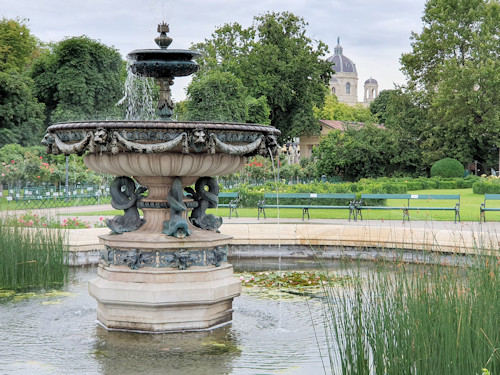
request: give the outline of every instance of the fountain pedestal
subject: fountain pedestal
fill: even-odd
[[[161,234],[145,236],[133,233],[124,233],[120,235],[101,236],[101,240],[109,250],[108,259],[99,264],[98,276],[89,282],[89,292],[98,302],[97,316],[100,323],[109,329],[156,332],[162,332],[206,329],[232,320],[232,300],[241,293],[241,282],[233,276],[233,267],[223,258],[218,267],[212,263],[214,250],[226,247],[232,237],[215,233],[200,233],[196,231],[191,234],[189,241],[176,241]],[[147,254],[150,258],[146,261],[150,265],[133,270],[127,265],[119,265],[128,253],[141,246],[141,254]],[[184,269],[179,269],[179,260],[175,258],[175,252],[182,248],[185,255],[193,255],[191,262],[197,262]]]

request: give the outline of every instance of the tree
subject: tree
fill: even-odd
[[[211,121],[234,122],[246,122],[264,124],[269,124],[269,118],[270,110],[268,106],[266,98],[263,96],[257,99],[247,95],[247,91],[239,78],[235,77],[232,73],[219,71],[218,69],[212,69],[202,75],[198,75],[191,83],[188,88],[188,99],[181,104],[176,106],[176,113],[179,120],[196,120]]]
[[[27,19],[12,19],[2,18],[0,21],[0,72],[5,72],[9,70],[13,70],[22,74],[31,63],[33,59],[37,54],[39,46],[38,40],[31,34],[29,29],[26,25]]]
[[[247,116],[246,98],[245,89],[240,79],[228,72],[221,72],[217,70],[213,70],[206,74],[198,77],[192,81],[187,90],[188,98],[186,102],[186,112],[184,116],[186,120],[223,121],[224,122],[243,122]]]
[[[423,31],[419,34],[413,33],[412,51],[402,56],[401,61],[403,70],[409,79],[408,89],[424,96],[428,118],[422,147],[427,149],[434,160],[427,160],[431,163],[443,157],[453,157],[465,164],[475,160],[482,162],[491,157],[492,150],[498,149],[500,145],[500,105],[500,51],[498,47],[500,31],[500,2],[489,0],[429,0],[426,4],[423,19]]]
[[[393,143],[387,135],[387,131],[372,125],[368,125],[361,127],[357,127],[346,125],[343,131],[335,130],[328,134],[313,151],[313,155],[317,158],[317,170],[319,175],[340,176],[346,180],[353,181],[362,178],[374,178],[391,175],[391,167],[390,162],[393,157]]]
[[[386,111],[387,111],[387,107],[392,97],[395,93],[395,90],[382,90],[379,94],[370,104],[369,110],[376,117],[379,124],[385,124],[387,120]]]
[[[326,96],[324,104],[321,108],[314,108],[314,114],[317,119],[330,120],[345,121],[354,122],[375,123],[376,119],[372,114],[369,109],[358,104],[354,106],[339,102],[337,97],[333,94]]]
[[[248,91],[248,95],[254,98],[266,97],[270,110],[271,124],[282,131],[281,138],[285,140],[307,133],[313,133],[319,131],[313,112],[313,107],[322,105],[326,92],[326,87],[332,73],[331,64],[321,59],[328,52],[325,43],[313,41],[306,36],[306,24],[303,19],[287,12],[282,13],[269,13],[254,18],[254,25],[247,29],[236,23],[224,25],[212,34],[212,38],[194,46],[203,53],[199,60],[201,67],[200,74],[204,74],[205,70],[216,69],[230,72],[240,79]]]
[[[43,103],[39,103],[33,95],[32,86],[32,80],[20,74],[14,70],[10,70],[7,72],[0,72],[0,147],[10,143],[18,143],[24,146],[33,145],[39,143],[42,137],[44,117],[44,107]]]
[[[123,62],[118,51],[102,44],[85,36],[66,39],[51,46],[50,51],[37,60],[32,68],[31,75],[35,82],[35,94],[40,101],[46,104],[47,112],[47,119],[51,122],[70,120],[101,119],[117,116],[117,109],[115,105],[122,95],[124,70]]]

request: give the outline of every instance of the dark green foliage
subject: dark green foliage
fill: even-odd
[[[199,76],[191,82],[188,88],[188,100],[185,102],[186,108],[183,118],[190,121],[199,121],[246,122],[247,114],[246,91],[240,79],[230,73],[213,70],[206,74]]]
[[[22,75],[14,70],[10,70],[6,72],[0,72],[0,147],[10,143],[18,143],[24,146],[39,144],[43,132],[44,112],[45,107],[43,103],[39,103],[33,94],[33,83],[31,79]]]
[[[377,122],[380,124],[385,124],[387,121],[387,115],[386,113],[388,104],[391,100],[392,94],[393,96],[396,90],[382,90],[374,101],[370,103],[370,108],[371,113],[377,117]]]
[[[51,122],[73,120],[98,119],[104,119],[116,117],[118,113],[115,105],[122,95],[124,66],[120,55],[117,50],[85,36],[69,38],[51,46],[50,51],[37,60],[32,68],[31,75],[35,82],[35,93],[39,100],[46,104],[48,120]]]
[[[472,187],[475,194],[500,194],[500,179],[498,178],[493,177],[490,177],[486,178],[482,178],[478,181],[474,183]]]
[[[270,112],[271,124],[282,131],[281,138],[286,140],[307,133],[316,132],[318,128],[313,113],[313,106],[321,106],[326,92],[326,86],[332,72],[330,64],[321,58],[328,51],[322,42],[315,42],[305,35],[307,25],[303,19],[287,12],[282,13],[269,13],[255,18],[254,26],[247,29],[236,23],[224,25],[215,31],[211,38],[193,47],[203,52],[203,56],[198,60],[202,68],[200,74],[213,69],[230,72],[240,79],[248,91],[248,95],[254,98],[266,97]]]
[[[391,163],[393,156],[392,145],[386,130],[378,128],[372,125],[366,125],[362,127],[347,125],[343,131],[336,130],[329,133],[328,136],[321,141],[319,147],[314,149],[313,154],[317,159],[317,170],[320,175],[336,176],[340,176],[345,180],[353,181],[363,178],[374,178],[386,175],[390,175]]]
[[[445,158],[435,162],[431,168],[431,177],[442,177],[446,178],[451,177],[463,177],[465,172],[465,168],[458,160],[450,158]]]
[[[260,96],[257,100],[249,95],[246,99],[247,115],[246,122],[249,123],[271,125],[270,114],[270,109],[265,96]]]
[[[421,97],[421,105],[426,118],[421,133],[421,146],[424,163],[430,163],[446,156],[455,158],[465,165],[477,159],[481,164],[491,159],[491,154],[498,151],[500,128],[500,51],[498,44],[500,17],[500,5],[499,1],[479,0],[431,0],[426,3],[422,19],[423,23],[422,33],[412,35],[412,51],[403,55],[401,59],[402,69],[409,79],[408,88],[413,94]]]

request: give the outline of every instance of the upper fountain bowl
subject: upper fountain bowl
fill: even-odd
[[[131,52],[128,56],[130,63],[130,68],[133,74],[140,76],[155,78],[172,78],[184,76],[188,76],[196,72],[200,67],[193,59],[201,55],[199,52],[191,50],[171,49],[139,49]]]

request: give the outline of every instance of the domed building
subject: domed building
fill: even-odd
[[[367,106],[378,96],[378,84],[376,80],[372,78],[365,81],[364,92],[364,102],[358,102],[358,75],[355,63],[343,54],[343,49],[340,43],[340,38],[337,38],[337,45],[334,49],[334,55],[330,56],[327,61],[332,63],[332,67],[335,72],[331,79],[329,84],[331,92],[337,96],[339,102],[349,104],[351,105],[360,104]]]

